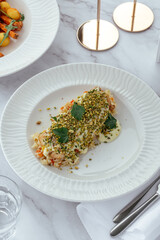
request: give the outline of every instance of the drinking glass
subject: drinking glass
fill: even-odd
[[[22,194],[18,186],[14,181],[7,177],[0,175],[0,240],[4,240],[13,239],[14,236],[16,231],[16,228],[15,228],[18,216],[21,208],[22,202]]]

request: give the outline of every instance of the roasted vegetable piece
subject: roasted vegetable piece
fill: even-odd
[[[13,31],[11,30],[9,33],[9,34],[12,38],[17,39],[19,35]],[[5,32],[7,32],[6,25],[1,23],[0,24],[0,28]]]
[[[3,1],[0,3],[0,7],[2,10],[3,11],[6,13],[7,13],[7,11],[10,7],[11,9],[11,7],[8,2]]]
[[[13,8],[9,8],[7,11],[8,16],[15,20],[19,20],[21,17],[21,15],[17,9]]]
[[[2,19],[4,23],[8,25],[12,22],[11,21],[13,20],[8,17],[2,14],[1,16],[0,14],[1,21]],[[14,22],[13,25],[14,26],[18,27],[16,29],[16,31],[20,31],[23,25],[23,22],[21,21],[17,22]]]
[[[6,47],[10,42],[10,38],[8,36],[3,42],[1,46],[2,47]],[[1,43],[4,37],[4,33],[0,33],[0,41]]]
[[[4,56],[3,53],[0,52],[0,57],[3,57]]]

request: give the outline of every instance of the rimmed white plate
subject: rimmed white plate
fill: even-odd
[[[19,33],[19,38],[15,40],[11,39],[11,43],[6,47],[0,48],[0,50],[5,56],[0,59],[0,77],[6,76],[21,70],[29,65],[42,56],[51,45],[56,35],[58,29],[59,23],[59,9],[56,0],[44,0],[46,1],[38,0],[20,0],[22,1],[16,0],[12,1],[8,0],[12,8],[16,8],[25,15],[24,25],[21,31],[16,33]]]
[[[76,64],[70,64],[52,68],[33,77],[22,85],[13,95],[6,106],[2,117],[1,128],[1,134],[2,148],[6,158],[13,170],[26,182],[33,187],[44,193],[57,198],[73,201],[88,201],[101,200],[118,196],[134,189],[143,183],[153,175],[160,165],[159,157],[160,151],[160,102],[158,97],[150,87],[136,77],[128,73],[116,68],[104,65],[89,63],[78,63]],[[114,142],[100,145],[82,157],[79,166],[79,170],[74,169],[72,174],[66,167],[63,171],[51,167],[43,166],[35,157],[31,148],[32,144],[31,135],[37,131],[41,131],[50,126],[49,114],[56,115],[60,107],[68,101],[83,93],[84,90],[88,90],[95,86],[99,86],[104,89],[109,88],[114,95],[117,103],[117,117],[121,123],[122,129],[120,136]],[[42,121],[42,125],[36,125],[36,121]],[[88,158],[92,158],[91,162]],[[48,110],[45,109],[52,108]]]

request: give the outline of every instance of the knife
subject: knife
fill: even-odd
[[[128,204],[120,211],[119,211],[113,219],[114,224],[115,223],[118,223],[122,221],[133,209],[137,204],[144,196],[153,186],[156,182],[160,180],[160,176],[159,176],[146,188],[137,196]]]
[[[142,213],[148,206],[160,197],[160,185],[159,183],[157,192],[153,195],[146,201],[140,206],[126,217],[111,230],[110,234],[111,236],[115,236],[122,232],[125,229]]]

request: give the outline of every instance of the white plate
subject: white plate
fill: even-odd
[[[12,96],[5,108],[2,119],[1,132],[2,148],[6,158],[13,169],[24,181],[40,191],[54,197],[67,200],[76,201],[86,201],[101,200],[121,195],[130,191],[142,184],[153,175],[160,165],[159,159],[160,149],[160,102],[158,97],[150,87],[143,82],[132,75],[119,69],[104,65],[88,63],[82,63],[80,64],[72,64],[56,67],[43,72],[33,77],[22,85]],[[95,86],[99,86],[104,89],[109,88],[116,98],[117,106],[117,117],[120,121],[122,128],[121,134],[114,142],[100,145],[83,156],[79,165],[79,170],[73,170],[72,175],[67,168],[61,171],[52,167],[43,166],[35,157],[31,147],[32,143],[31,136],[34,132],[41,131],[50,125],[49,114],[56,115],[60,106],[79,95],[85,90],[88,90]],[[35,125],[38,120],[42,121],[42,125]],[[50,107],[50,111],[45,110]],[[40,107],[42,111],[37,111]],[[57,107],[56,111],[53,107]],[[92,161],[88,160],[92,157]],[[85,167],[88,163],[88,168]]]
[[[25,15],[24,25],[21,31],[17,32],[19,34],[19,38],[15,40],[11,39],[11,43],[5,48],[0,47],[0,51],[6,56],[0,58],[0,77],[8,75],[23,69],[32,63],[44,54],[46,50],[50,47],[56,35],[58,29],[59,23],[59,9],[56,0],[33,0],[35,1],[29,0],[13,0],[15,1],[8,0],[11,6],[16,8]]]

